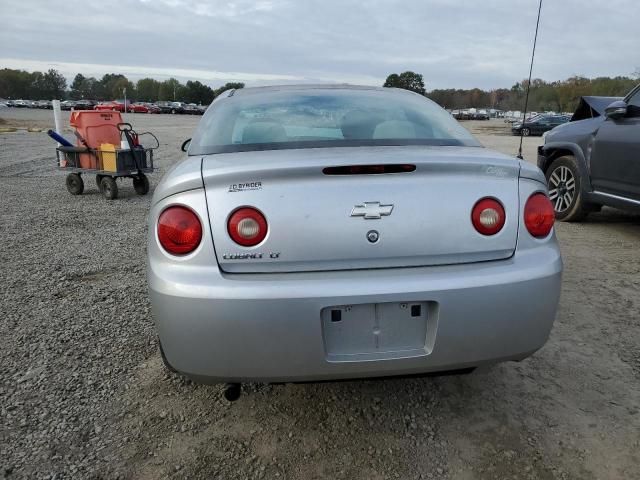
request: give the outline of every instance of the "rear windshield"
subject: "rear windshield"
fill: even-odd
[[[346,90],[317,89],[313,90],[285,90],[236,95],[220,100],[206,112],[189,147],[190,155],[262,150],[355,146],[404,145],[480,146],[478,142],[446,111],[426,98],[406,92],[371,90]]]

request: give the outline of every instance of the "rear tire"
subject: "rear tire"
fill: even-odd
[[[106,176],[102,178],[100,186],[101,191],[105,198],[105,199],[110,200],[116,199],[118,195],[118,189],[116,181],[113,177]]]
[[[101,188],[101,182],[104,175],[97,174],[96,177],[96,184],[99,189]]]
[[[84,183],[80,175],[76,173],[69,173],[66,178],[66,186],[69,192],[73,195],[82,195],[84,188]]]
[[[135,190],[138,195],[146,195],[149,191],[149,181],[145,174],[141,174],[137,177],[133,177],[133,185]]]
[[[591,209],[589,205],[583,200],[580,171],[576,159],[571,156],[563,156],[554,160],[545,173],[549,190],[549,197],[554,207],[555,215],[556,219],[560,221],[572,222],[579,221],[585,218]]]

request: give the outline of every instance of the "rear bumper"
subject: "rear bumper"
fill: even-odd
[[[304,381],[414,374],[456,369],[507,360],[521,360],[537,350],[546,342],[554,320],[560,291],[562,263],[557,243],[553,241],[515,254],[511,259],[465,265],[359,271],[282,274],[221,274],[216,265],[192,270],[151,260],[148,266],[148,276],[154,317],[167,360],[177,370],[199,381],[208,382],[275,381]],[[394,352],[385,359],[368,359],[355,356],[353,360],[335,360],[328,354],[323,334],[322,308],[340,305],[353,305],[385,302],[428,302],[431,306],[425,348],[419,352]]]

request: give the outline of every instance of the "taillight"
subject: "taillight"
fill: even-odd
[[[230,217],[227,226],[230,237],[238,244],[244,246],[254,246],[263,241],[267,234],[268,227],[267,222],[263,214],[255,208],[249,207],[238,208]]]
[[[493,235],[499,232],[504,226],[506,218],[505,211],[500,202],[492,198],[483,198],[477,202],[473,208],[471,216],[473,225],[478,232],[484,235]]]
[[[529,233],[536,238],[542,238],[547,236],[553,227],[555,219],[555,215],[553,206],[550,200],[545,194],[538,192],[530,196],[525,205],[524,214],[524,223]]]
[[[199,246],[202,236],[202,225],[197,215],[191,210],[182,206],[170,206],[162,212],[158,219],[157,230],[158,239],[163,248],[169,253],[175,255],[184,255],[192,252]]]

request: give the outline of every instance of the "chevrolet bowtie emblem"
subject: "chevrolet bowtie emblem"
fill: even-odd
[[[389,216],[392,211],[394,206],[393,204],[385,205],[381,205],[380,202],[364,202],[363,204],[357,205],[352,209],[350,216],[353,217],[364,217],[364,219],[381,219],[382,216]]]

